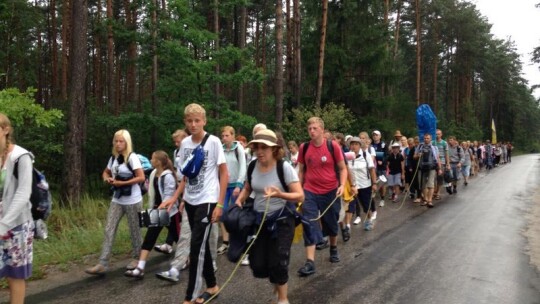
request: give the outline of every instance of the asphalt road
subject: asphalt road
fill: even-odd
[[[527,223],[525,216],[535,206],[540,206],[540,201],[534,201],[532,194],[540,189],[540,160],[538,155],[526,155],[514,158],[512,163],[481,174],[470,182],[468,187],[459,186],[457,195],[444,195],[432,210],[417,206],[407,200],[401,209],[399,204],[389,204],[380,210],[374,231],[364,232],[359,225],[353,227],[351,240],[347,243],[338,243],[342,262],[335,264],[328,263],[328,251],[316,252],[317,273],[307,278],[299,278],[295,272],[304,262],[303,245],[293,245],[290,273],[290,302],[294,304],[303,303],[522,303],[540,303],[540,274],[525,252],[528,246],[527,239],[521,234]],[[144,279],[137,281],[123,276],[125,261],[115,262],[116,269],[101,278],[89,277],[82,272],[85,266],[73,267],[69,273],[30,284],[26,303],[130,303],[180,303],[185,291],[186,274],[177,285],[161,281],[154,277],[154,272],[167,268],[167,257],[154,252]],[[254,279],[248,267],[241,267],[214,303],[272,303],[272,286],[266,281]],[[234,266],[224,256],[218,258],[218,284],[224,284]],[[4,302],[8,297],[3,291],[0,296]]]

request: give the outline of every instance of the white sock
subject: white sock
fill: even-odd
[[[350,229],[351,225],[350,227],[350,224],[345,225],[348,226],[346,227]]]
[[[146,262],[147,261],[141,260],[139,260],[138,263],[138,268],[142,269],[144,270]]]
[[[170,271],[169,269],[169,274],[172,276],[177,276],[179,275],[179,271],[174,267],[171,267]]]
[[[371,219],[375,220],[377,215],[377,211],[376,211],[372,213]]]

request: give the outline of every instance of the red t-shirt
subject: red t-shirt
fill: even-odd
[[[306,166],[305,174],[303,179],[304,183],[304,189],[316,194],[325,194],[337,188],[339,184],[335,169],[334,159],[338,162],[344,161],[343,155],[341,148],[337,142],[332,141],[334,152],[334,157],[330,153],[325,139],[322,145],[318,147],[314,145],[313,141],[310,143],[304,158],[303,152],[304,144],[299,147],[299,151],[298,162]]]

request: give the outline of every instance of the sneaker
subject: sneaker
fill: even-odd
[[[137,268],[138,266],[138,260],[132,260],[126,267],[127,270],[133,270]]]
[[[379,207],[384,207],[385,203],[384,200],[381,200],[379,204]]]
[[[178,282],[180,278],[180,274],[174,275],[176,274],[173,274],[169,271],[164,271],[156,273],[156,277],[159,279],[176,283],[177,282]]]
[[[372,211],[371,220],[375,220],[377,216],[377,211],[374,211],[373,213]]]
[[[216,261],[213,261],[212,263],[213,265],[214,273],[216,273],[218,269]]]
[[[224,243],[217,249],[217,254],[220,255],[221,255],[227,252],[229,247],[229,245]]]
[[[372,225],[372,221],[373,220],[369,219],[365,221],[364,228],[365,231],[371,231],[373,227]]]
[[[301,267],[298,271],[298,274],[302,277],[308,276],[314,274],[316,271],[314,261],[308,260],[307,260],[304,265],[305,266]]]
[[[171,254],[173,250],[172,246],[171,246],[168,244],[164,243],[164,244],[154,246],[154,249],[159,252],[165,254]]]
[[[452,190],[451,186],[447,186],[446,189],[447,192],[450,196],[452,194]]]
[[[98,264],[94,266],[85,270],[85,271],[87,274],[96,275],[104,275],[108,270],[109,269],[105,266],[101,264]]]
[[[241,265],[244,266],[249,266],[250,264],[249,259],[249,255],[246,255],[244,259],[242,260]]]
[[[329,244],[327,239],[324,239],[324,240],[316,245],[316,249],[318,250],[322,250],[325,249],[329,247]]]
[[[336,263],[340,262],[340,260],[337,248],[333,248],[335,249],[330,249],[330,254],[329,261],[332,263]]]
[[[361,222],[361,217],[359,216],[357,216],[353,223],[355,225],[359,225]]]
[[[342,230],[342,237],[344,242],[345,242],[349,241],[350,237],[350,228],[346,227],[343,229]]]

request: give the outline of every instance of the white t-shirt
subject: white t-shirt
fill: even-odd
[[[133,171],[130,171],[128,167],[125,162],[119,165],[117,159],[108,162],[107,167],[112,173],[112,177],[115,178],[118,176],[123,177],[134,177],[135,174],[134,171],[138,169],[142,169],[141,163],[139,159],[135,153],[131,153],[128,160]],[[131,205],[136,204],[142,201],[142,196],[139,184],[132,184],[131,187],[131,195],[127,196],[121,196],[117,199],[113,194],[112,202],[122,205]]]
[[[198,175],[194,178],[187,180],[183,196],[184,200],[191,205],[198,205],[206,203],[217,203],[219,198],[220,189],[219,176],[219,165],[226,163],[226,161],[221,142],[217,136],[210,135],[204,146],[205,158],[203,165]],[[187,159],[192,152],[200,143],[195,144],[192,140],[192,135],[182,140],[180,151],[178,155],[179,159],[178,163],[183,164],[185,159]],[[178,167],[178,173],[179,179],[184,178]]]
[[[370,153],[366,152],[366,157],[365,159],[361,150],[354,160],[351,160],[347,163],[350,171],[352,172],[354,180],[354,185],[355,183],[357,189],[361,189],[371,187],[372,185],[371,179],[371,175],[368,169],[375,168],[374,164],[373,159]]]

